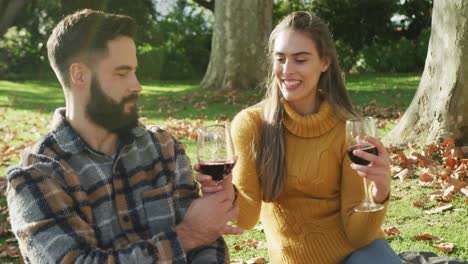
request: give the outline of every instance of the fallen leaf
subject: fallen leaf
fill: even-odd
[[[468,188],[462,188],[461,190],[460,188],[460,193],[464,194],[468,199]]]
[[[9,234],[9,230],[10,226],[8,221],[2,221],[4,222],[0,222],[0,236],[4,236]]]
[[[414,236],[413,239],[417,241],[421,241],[421,240],[425,241],[427,240],[436,241],[440,240],[440,238],[429,234],[427,233],[422,233],[424,234]]]
[[[444,192],[442,190],[438,190],[433,192],[425,196],[424,201],[429,201],[438,200],[442,199]]]
[[[425,206],[425,202],[421,201],[415,201],[414,203],[413,201],[413,206],[416,207],[417,207],[421,208]]]
[[[20,251],[19,251],[18,247],[10,245],[2,245],[4,246],[0,246],[0,258],[8,257],[13,258],[18,258],[19,256]]]
[[[446,161],[444,165],[447,167],[451,168],[452,170],[456,165],[456,160],[450,156],[448,156]]]
[[[399,178],[400,180],[401,181],[402,181],[407,178],[408,178],[409,173],[409,169],[407,168],[394,175],[393,178]]]
[[[253,239],[247,239],[249,240],[244,240],[240,242],[241,243],[235,245],[234,248],[236,250],[240,250],[245,246],[250,249],[266,248],[265,247],[265,243],[261,241],[251,240]]]
[[[266,263],[266,259],[263,257],[256,257],[249,259],[247,262],[247,264],[262,264]]]
[[[440,213],[442,212],[453,208],[453,205],[451,204],[447,204],[447,205],[435,208],[436,209],[426,210],[425,213],[430,215],[433,214]]]
[[[17,242],[17,240],[14,236],[13,238],[10,238],[5,241],[7,243],[13,243]]]
[[[437,245],[431,245],[434,247],[446,253],[448,253],[452,252],[456,245],[455,244],[455,243],[448,242],[444,242]]]
[[[420,181],[425,182],[431,182],[433,181],[433,177],[430,176],[429,173],[424,173],[420,176],[419,180],[420,178]]]
[[[389,228],[385,228],[384,231],[387,235],[391,236],[392,235],[399,235],[400,233],[400,231],[395,227],[391,227]]]

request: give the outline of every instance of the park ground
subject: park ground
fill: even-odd
[[[395,251],[418,250],[432,251],[440,256],[448,256],[468,260],[468,234],[466,230],[468,223],[468,160],[450,139],[427,146],[420,146],[410,143],[405,146],[391,147],[393,167],[392,199],[383,228],[387,231],[389,243]],[[0,263],[19,263],[17,244],[10,230],[8,219],[8,210],[4,194],[6,187],[5,175],[8,167],[18,162],[20,151],[40,138],[46,131],[54,109],[64,104],[61,88],[55,80],[14,81],[0,80]],[[260,88],[247,91],[225,91],[205,92],[197,88],[198,82],[143,82],[143,92],[140,100],[141,120],[148,125],[157,125],[171,132],[184,143],[192,163],[196,161],[195,152],[196,129],[201,125],[218,122],[229,122],[239,110],[260,101],[263,92]],[[378,118],[379,136],[383,137],[398,121],[411,102],[420,79],[420,72],[407,74],[363,74],[346,76],[346,83],[354,104],[365,115],[371,115]],[[264,232],[260,223],[256,228],[246,231],[242,236],[226,236],[233,259],[247,261],[257,257],[258,264],[268,261]]]

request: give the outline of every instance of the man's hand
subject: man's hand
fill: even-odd
[[[244,231],[237,227],[226,225],[227,221],[236,220],[239,209],[237,205],[233,206],[233,200],[229,196],[226,191],[219,191],[215,193],[195,200],[190,206],[183,220],[175,229],[182,243],[185,252],[188,253],[193,249],[201,246],[208,245],[224,234],[240,234]]]

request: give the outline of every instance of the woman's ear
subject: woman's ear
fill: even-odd
[[[84,89],[85,87],[89,87],[91,78],[91,72],[89,68],[84,64],[80,63],[74,63],[70,65],[70,85],[79,89]]]
[[[327,71],[330,65],[330,58],[328,57],[323,57],[322,59],[321,72],[323,72]]]

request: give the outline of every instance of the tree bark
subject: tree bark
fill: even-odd
[[[29,0],[11,0],[7,1],[1,0],[0,3],[0,39],[5,34],[9,27],[10,28],[13,24],[15,19],[21,10],[26,4]]]
[[[431,33],[424,71],[418,88],[412,102],[400,121],[396,126],[384,139],[385,143],[400,145],[410,142],[422,144],[429,144],[448,137],[452,137],[456,139],[459,145],[468,145],[468,20],[468,0],[435,0],[432,17]]]
[[[264,76],[265,70],[264,60],[265,56],[265,48],[267,44],[272,25],[272,0],[218,0],[215,5],[215,18],[210,59],[207,71],[200,85],[204,89],[224,89],[228,90],[233,89],[253,89],[260,83]]]

